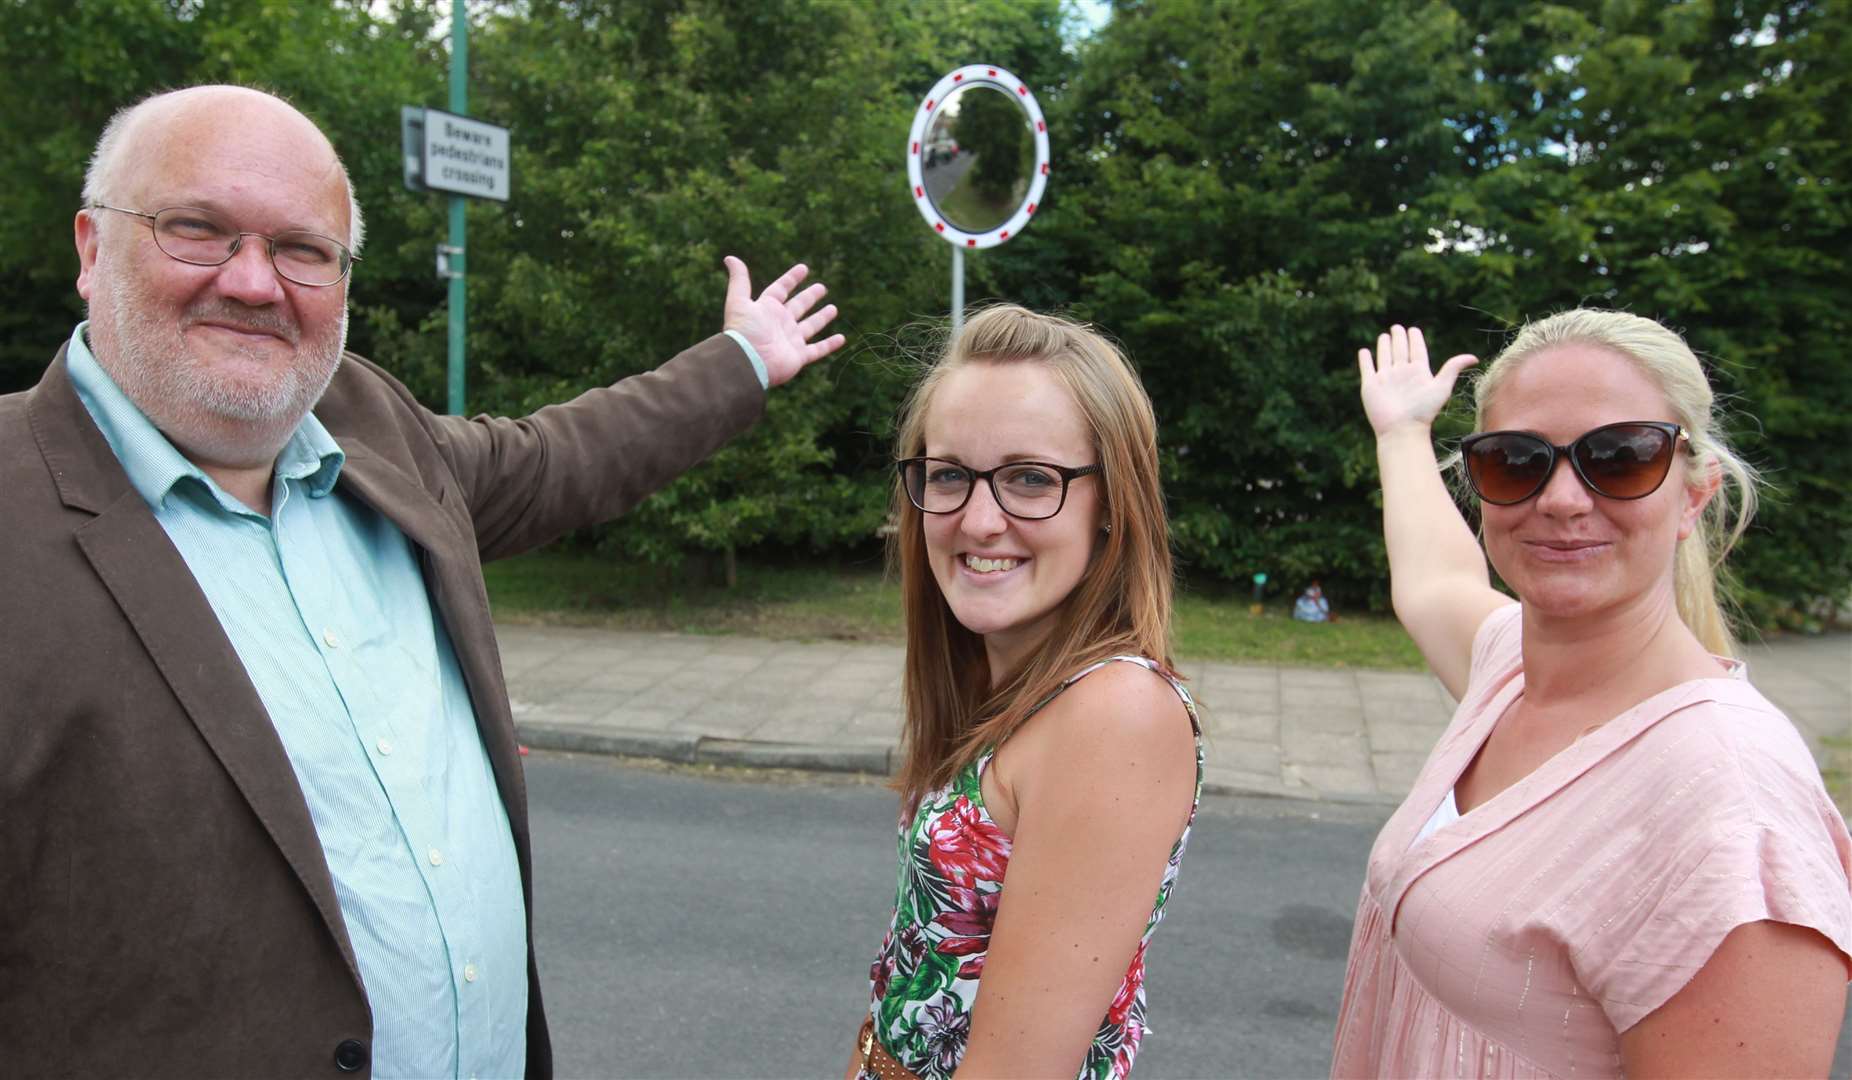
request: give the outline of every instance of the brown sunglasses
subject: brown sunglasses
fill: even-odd
[[[1483,501],[1496,505],[1514,505],[1537,495],[1546,485],[1559,459],[1567,459],[1578,478],[1590,490],[1609,499],[1634,501],[1656,492],[1668,475],[1675,450],[1681,445],[1689,447],[1689,435],[1680,425],[1666,422],[1637,421],[1609,424],[1591,430],[1566,445],[1556,445],[1531,432],[1497,431],[1473,434],[1462,440],[1461,449],[1471,487]]]

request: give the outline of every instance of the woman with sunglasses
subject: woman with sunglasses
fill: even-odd
[[[871,1002],[848,1072],[849,1077],[1125,1076],[1143,1035],[1145,950],[1174,883],[1202,781],[1196,711],[1168,661],[1172,568],[1150,402],[1124,355],[1088,327],[1008,305],[974,315],[916,388],[900,416],[892,549],[900,574],[907,637],[899,876],[890,929],[873,966]]]
[[[1359,354],[1363,403],[1376,434],[1395,612],[1459,707],[1404,803],[1376,838],[1356,920],[1332,1068],[1334,1076],[1826,1075],[1844,1012],[1852,934],[1852,842],[1805,745],[1788,720],[1746,681],[1716,595],[1715,567],[1746,526],[1754,499],[1753,475],[1723,441],[1702,367],[1681,338],[1653,321],[1623,313],[1575,310],[1527,325],[1476,383],[1477,431],[1461,444],[1467,479],[1479,498],[1483,551],[1442,481],[1429,429],[1471,356],[1454,356],[1432,374],[1421,331],[1396,326]],[[1487,559],[1518,602],[1491,587]]]

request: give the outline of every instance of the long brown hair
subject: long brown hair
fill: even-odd
[[[1042,363],[1066,386],[1089,426],[1100,472],[1105,529],[1082,579],[1062,603],[1050,632],[1017,671],[1005,672],[994,691],[983,639],[957,622],[928,565],[921,512],[909,500],[897,476],[891,497],[896,530],[889,542],[890,559],[899,571],[906,629],[904,759],[894,785],[910,803],[947,782],[983,753],[1007,740],[1066,677],[1087,664],[1117,654],[1144,654],[1168,667],[1173,566],[1158,467],[1155,419],[1149,399],[1128,359],[1116,346],[1086,324],[1012,305],[996,305],[973,315],[917,384],[902,409],[897,434],[897,458],[925,453],[925,420],[936,392],[949,372],[967,364]]]

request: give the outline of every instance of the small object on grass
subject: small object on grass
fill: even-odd
[[[1332,621],[1328,599],[1323,595],[1320,583],[1315,578],[1295,601],[1293,611],[1293,619],[1300,621],[1319,623]]]

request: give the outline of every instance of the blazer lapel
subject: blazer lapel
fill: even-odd
[[[436,497],[427,487],[407,475],[399,466],[373,451],[365,442],[355,437],[336,434],[336,440],[347,458],[341,468],[339,483],[389,520],[420,548],[430,552],[453,553],[466,540],[473,549],[473,537],[465,538],[446,516]]]
[[[61,350],[28,405],[33,431],[66,506],[96,515],[74,529],[75,541],[119,607],[193,724],[300,880],[358,982],[358,970],[319,839],[291,765],[260,698],[188,567],[129,480],[71,386]]]

